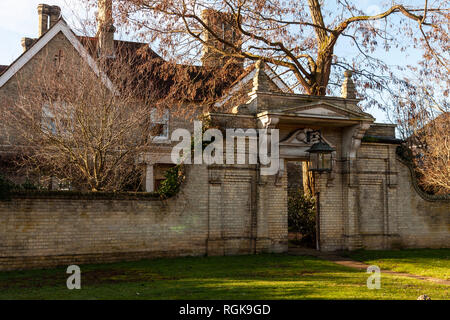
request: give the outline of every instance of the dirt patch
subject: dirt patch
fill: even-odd
[[[368,264],[345,257],[337,252],[333,253],[323,252],[317,251],[299,247],[289,247],[289,253],[293,255],[309,255],[317,257],[321,259],[333,262],[339,265],[345,266],[351,268],[361,270],[366,270],[369,266]],[[405,277],[437,283],[437,284],[450,285],[450,280],[441,279],[430,277],[417,275],[408,273],[385,270],[381,270],[382,274],[388,274]]]

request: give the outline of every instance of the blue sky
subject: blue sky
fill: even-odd
[[[22,37],[29,37],[33,38],[37,37],[38,26],[37,5],[44,2],[53,5],[57,5],[61,7],[63,16],[70,25],[76,28],[79,24],[79,19],[84,17],[88,14],[93,14],[93,12],[88,13],[80,0],[0,0],[0,64],[7,65],[13,61],[22,53],[21,40]],[[408,55],[403,54],[394,50],[387,53],[381,50],[376,54],[389,64],[414,64],[417,60],[417,53],[412,52]],[[386,8],[381,4],[385,1],[362,0],[357,2],[360,8],[370,14],[378,13],[379,8]],[[377,122],[387,122],[385,114],[378,110],[367,110],[377,118]],[[343,44],[339,46],[340,54],[350,54],[354,53],[355,48]]]

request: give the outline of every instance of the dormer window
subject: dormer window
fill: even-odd
[[[162,111],[155,108],[151,112],[151,135],[154,142],[167,142],[169,139],[169,111],[167,110]]]

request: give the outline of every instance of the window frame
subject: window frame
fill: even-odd
[[[159,125],[163,125],[164,131],[163,129],[164,134],[163,135],[151,136],[153,142],[158,143],[166,143],[170,142],[169,135],[170,137],[170,113],[168,109],[165,109],[163,115],[161,115],[157,117],[155,114],[159,110],[156,108],[152,108],[151,111],[150,118],[151,122],[151,126],[159,124]]]

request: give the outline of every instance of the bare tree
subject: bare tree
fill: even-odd
[[[357,78],[358,98],[364,99],[364,107],[376,106],[392,113],[405,139],[411,135],[427,141],[422,144],[428,146],[422,161],[431,161],[420,170],[440,170],[445,173],[445,167],[439,166],[436,160],[446,164],[445,139],[441,141],[443,148],[436,147],[437,140],[449,135],[440,130],[446,126],[427,125],[427,133],[420,136],[416,133],[438,115],[447,112],[449,57],[448,25],[450,8],[447,1],[390,1],[378,6],[379,12],[370,15],[365,12],[357,1],[283,0],[179,0],[118,0],[116,9],[118,22],[149,42],[161,55],[174,62],[196,64],[201,61],[205,65],[205,53],[217,60],[215,68],[219,70],[224,61],[237,63],[263,61],[270,65],[291,87],[295,92],[317,95],[336,94],[341,82],[340,76],[345,69],[351,69]],[[394,64],[380,58],[382,52],[406,56],[411,50],[422,55],[416,65]],[[342,53],[342,46],[353,46],[355,54],[349,57]],[[423,171],[424,185],[430,186],[433,174]],[[85,0],[92,5],[96,5],[95,0]],[[446,189],[433,178],[441,190]],[[444,175],[441,180],[449,179]]]
[[[399,102],[396,112],[391,112],[398,125],[398,130],[403,139],[406,141],[406,146],[410,149],[413,163],[423,189],[431,193],[442,194],[450,194],[450,112],[448,103],[444,101],[438,102],[431,96],[427,95],[428,91],[424,89],[423,91],[411,93],[409,99],[404,99]]]
[[[416,156],[415,160],[417,169],[421,176],[420,180],[423,187],[428,191],[439,194],[450,194],[450,113],[447,112],[442,114],[425,125],[415,136],[421,137],[421,143],[415,151]]]
[[[278,74],[289,80],[294,90],[313,95],[330,94],[340,83],[340,69],[351,69],[359,78],[360,93],[362,98],[368,98],[365,103],[384,107],[379,97],[381,91],[395,94],[391,87],[393,81],[397,80],[397,69],[376,57],[375,51],[399,49],[404,52],[408,49],[422,50],[423,61],[428,72],[441,68],[448,72],[448,8],[445,1],[416,1],[414,5],[402,4],[380,5],[380,14],[368,15],[358,6],[358,2],[336,0],[335,2],[314,0],[301,1],[261,0],[180,0],[118,0],[116,22],[129,28],[157,48],[163,56],[178,61],[198,62],[202,49],[238,60],[256,61],[262,60],[274,67]],[[210,17],[203,14],[209,10],[224,13],[221,17],[239,36],[233,42],[233,37],[225,34],[219,23],[215,26],[210,23]],[[346,46],[353,45],[357,54],[350,58],[335,52],[339,42]],[[97,5],[95,0],[87,0],[93,6]]]
[[[140,182],[139,157],[152,145],[152,130],[158,130],[151,122],[150,116],[154,106],[150,105],[143,79],[136,74],[136,61],[130,56],[118,54],[115,59],[98,59],[97,64],[103,72],[97,73],[75,53],[71,56],[67,53],[63,63],[47,63],[53,59],[44,57],[41,64],[36,64],[33,79],[17,79],[19,90],[19,96],[15,103],[2,109],[2,123],[7,126],[7,131],[16,137],[15,145],[22,155],[21,164],[29,173],[41,177],[54,177],[76,189],[96,191],[102,190],[113,191],[126,189],[138,191]]]
[[[428,192],[444,194],[450,192],[449,186],[450,180],[449,171],[450,165],[449,152],[450,106],[448,100],[448,85],[449,81],[443,67],[431,72],[418,72],[417,77],[405,78],[398,82],[396,90],[400,93],[394,97],[392,110],[387,111],[391,121],[397,124],[397,131],[401,138],[406,142],[406,146],[412,151],[412,160],[422,186]]]

